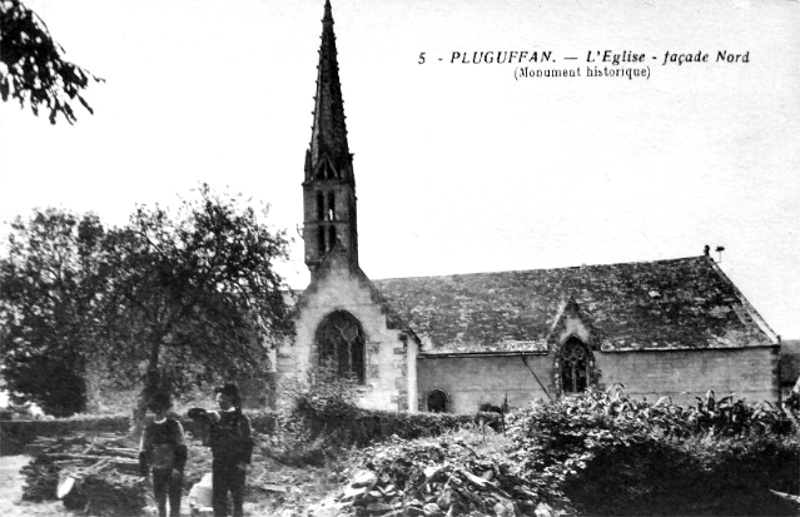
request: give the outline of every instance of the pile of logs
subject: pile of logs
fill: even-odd
[[[75,434],[54,438],[39,438],[26,447],[28,453],[34,457],[33,461],[21,470],[26,477],[26,484],[23,490],[23,500],[36,501],[62,499],[66,508],[87,510],[93,513],[110,513],[116,515],[137,515],[147,504],[145,480],[138,475],[138,449],[128,447],[123,437],[109,433]]]

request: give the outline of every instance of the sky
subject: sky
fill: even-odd
[[[451,0],[332,0],[341,80],[357,185],[360,265],[372,279],[659,260],[701,255],[705,244],[724,247],[720,266],[783,339],[800,338],[800,24],[800,3],[790,0],[745,1]],[[78,123],[52,125],[11,103],[0,104],[0,220],[28,214],[35,207],[57,206],[78,212],[93,211],[109,225],[124,223],[137,204],[174,205],[202,182],[270,204],[270,223],[295,237],[291,262],[281,268],[293,286],[303,288],[309,278],[297,229],[302,223],[303,164],[310,137],[323,0],[28,0],[72,61],[106,80],[85,93],[96,115],[78,109]],[[550,52],[554,61],[513,64],[455,62],[480,52]],[[593,68],[645,70],[647,78],[586,77]],[[581,77],[520,77],[525,65],[529,71],[580,70]],[[602,63],[604,52],[646,57],[640,62]],[[670,55],[709,55],[706,62],[672,62]],[[717,62],[719,51],[744,57],[748,62]]]

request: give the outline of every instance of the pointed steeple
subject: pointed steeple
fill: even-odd
[[[347,264],[358,267],[358,245],[355,185],[352,163],[352,156],[349,151],[337,57],[337,53],[330,2],[326,0],[320,49],[311,141],[306,154],[303,188],[304,204],[304,227],[305,261],[313,276],[327,254],[337,247],[341,248],[340,252],[349,259]]]
[[[336,40],[333,27],[334,23],[332,15],[330,1],[326,0],[325,5],[319,59],[311,141],[307,153],[305,171],[307,181],[317,178],[353,180],[352,169],[352,158],[349,151],[337,55]]]

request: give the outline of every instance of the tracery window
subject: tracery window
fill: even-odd
[[[564,394],[585,392],[589,385],[590,373],[590,353],[585,344],[575,337],[570,337],[562,348],[560,357],[561,363],[561,377],[562,391]]]
[[[365,338],[360,322],[348,312],[342,311],[336,311],[327,316],[317,329],[315,341],[318,354],[318,361],[321,366],[329,368],[331,372],[343,378],[348,377],[363,385],[365,378]]]

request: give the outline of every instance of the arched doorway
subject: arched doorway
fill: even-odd
[[[427,395],[426,404],[427,411],[435,413],[445,413],[449,411],[449,396],[443,389],[434,389]]]
[[[565,395],[585,392],[591,383],[591,376],[592,360],[591,353],[586,345],[577,338],[573,336],[568,339],[561,349],[560,356],[560,366],[561,392]]]
[[[315,337],[315,342],[319,365],[327,368],[333,373],[342,378],[350,378],[363,385],[365,379],[365,336],[360,322],[351,313],[344,311],[335,311],[324,318],[317,329]]]

